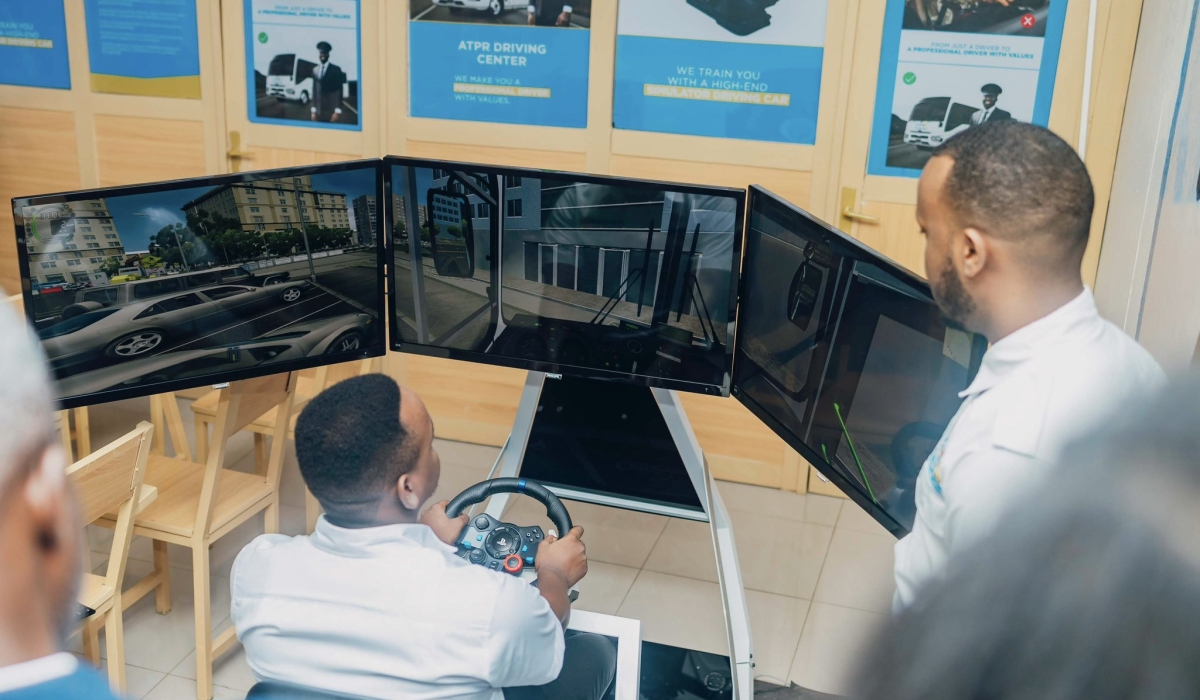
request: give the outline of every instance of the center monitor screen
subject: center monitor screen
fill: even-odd
[[[744,191],[561,173],[390,158],[393,297],[392,346],[399,350],[528,369],[724,395],[729,391],[744,202]]]
[[[386,350],[383,328],[382,215],[375,209],[383,190],[377,161],[263,172],[13,199],[26,310],[54,374],[58,397],[65,407],[113,400],[382,355]]]
[[[924,281],[767,191],[751,188],[744,287],[740,312],[733,394],[821,472],[895,534],[908,532],[915,516],[914,492],[917,474],[961,403],[958,393],[966,388],[977,370],[987,343],[982,337],[947,327]]]

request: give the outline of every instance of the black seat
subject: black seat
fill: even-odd
[[[338,693],[293,685],[274,681],[262,681],[255,684],[246,696],[247,700],[370,700],[362,696]]]

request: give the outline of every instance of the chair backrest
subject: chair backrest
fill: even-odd
[[[106,578],[109,585],[116,586],[121,585],[132,533],[135,511],[140,495],[149,455],[153,426],[144,420],[132,431],[92,454],[72,464],[67,470],[68,476],[75,486],[84,524],[90,524],[107,514],[116,511],[117,519]]]
[[[272,408],[278,409],[268,462],[266,481],[277,489],[281,475],[286,436],[294,401],[298,373],[286,373],[235,382],[220,390],[213,431],[213,443],[208,452],[199,510],[195,526],[195,532],[208,532],[219,483],[220,472],[224,465],[226,450],[229,437],[246,427]]]

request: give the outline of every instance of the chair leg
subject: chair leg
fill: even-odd
[[[105,635],[107,646],[107,662],[110,687],[116,694],[120,695],[124,693],[126,682],[126,669],[123,626],[123,617],[121,596],[119,591],[114,598],[112,609],[108,611],[105,620]]]
[[[197,686],[197,700],[210,700],[213,696],[213,649],[211,603],[209,550],[207,542],[202,541],[193,545],[193,565],[195,608],[195,627]]]
[[[202,464],[206,463],[207,459],[209,431],[208,430],[208,423],[202,416],[195,416],[194,438],[196,449],[196,461]],[[176,454],[178,455],[182,453],[177,449]]]
[[[171,597],[170,571],[168,553],[168,545],[166,541],[153,540],[153,558],[155,575],[160,578],[155,590],[156,610],[157,614],[165,614],[170,612],[172,606]]]
[[[278,491],[273,496],[270,503],[264,511],[264,532],[268,534],[280,533],[280,512]]]
[[[81,630],[81,639],[85,657],[92,666],[99,668],[101,662],[99,645],[98,628],[94,621],[89,620],[85,622]]]
[[[254,441],[254,450],[255,456],[256,474],[260,476],[266,476],[268,471],[268,450],[267,435],[256,432],[253,433]]]

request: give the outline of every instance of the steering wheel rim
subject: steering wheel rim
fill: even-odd
[[[527,479],[512,477],[503,477],[483,481],[469,487],[451,500],[446,509],[446,514],[451,518],[457,517],[468,507],[482,502],[492,495],[503,493],[515,493],[530,496],[545,506],[548,517],[558,530],[558,537],[565,536],[573,527],[571,518],[566,508],[558,497],[543,485]]]

